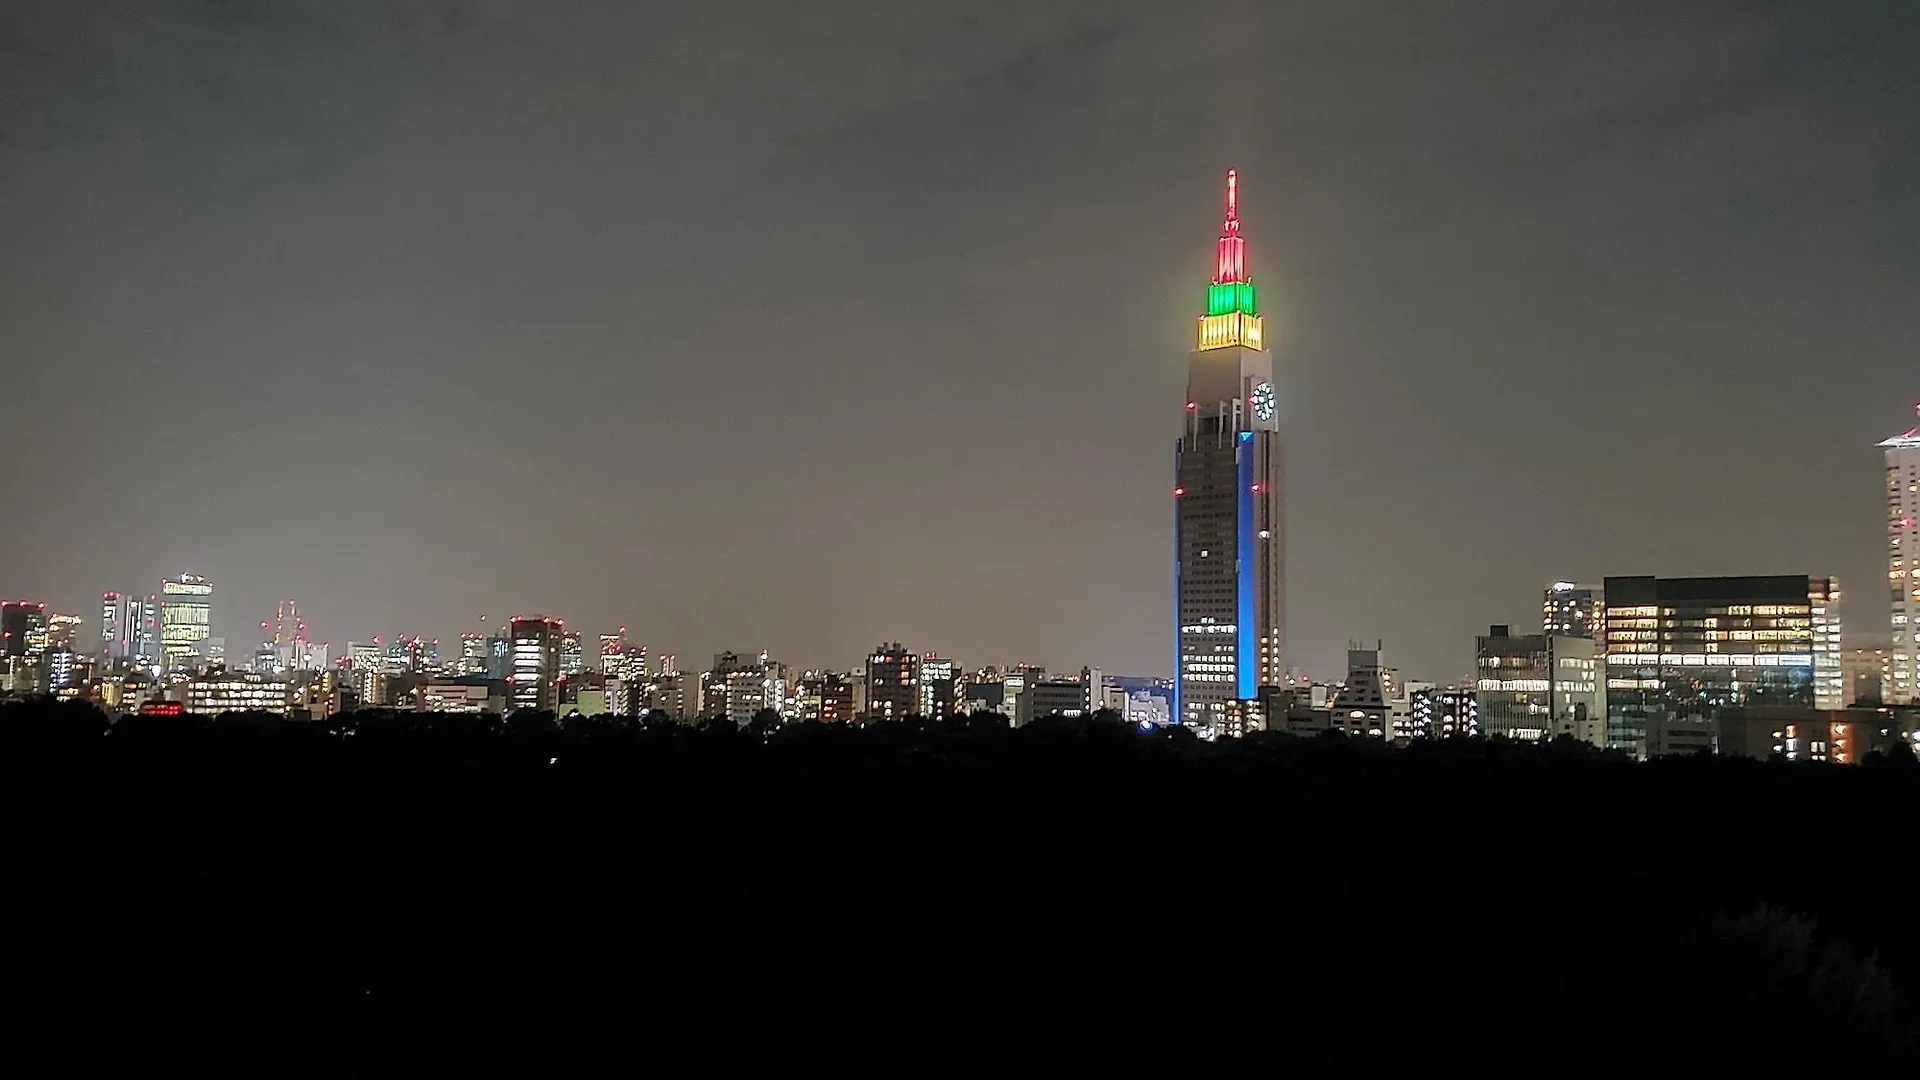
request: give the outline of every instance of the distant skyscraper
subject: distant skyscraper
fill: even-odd
[[[141,664],[149,668],[157,668],[161,658],[160,627],[160,601],[157,595],[150,594],[144,601],[129,600],[130,610],[135,603],[139,605],[137,619],[131,619],[135,631],[134,654]]]
[[[1271,353],[1267,350],[1237,216],[1237,177],[1228,172],[1226,220],[1217,243],[1214,271],[1189,364],[1182,433],[1176,445],[1174,501],[1175,656],[1176,712],[1180,722],[1213,732],[1222,732],[1238,712],[1229,703],[1255,700],[1260,685],[1280,683],[1285,669],[1283,468]]]
[[[124,660],[129,654],[131,639],[130,616],[137,616],[137,608],[129,610],[130,598],[124,598],[119,592],[109,591],[102,594],[100,634],[100,654],[110,662]]]
[[[0,604],[0,652],[11,658],[27,658],[44,651],[46,635],[46,604],[24,601],[6,601]]]
[[[54,613],[47,614],[45,649],[63,649],[71,653],[77,650],[80,626],[83,620],[77,615]]]
[[[562,630],[561,638],[561,675],[570,678],[583,674],[586,670],[587,661],[585,656],[583,635],[579,630]],[[564,629],[564,619],[560,623]]]
[[[296,599],[289,598],[278,602],[272,630],[271,642],[277,647],[291,646],[296,639],[304,637],[305,625],[300,618]]]
[[[192,669],[209,656],[210,648],[213,586],[206,578],[192,574],[183,574],[176,578],[165,579],[162,584],[161,631],[162,660],[168,670]]]
[[[1803,576],[1700,578],[1609,577],[1605,579],[1603,612],[1608,746],[1645,755],[1711,747],[1711,724],[1721,709],[1742,706],[1793,706],[1809,709],[1841,691],[1839,625],[1833,604],[1840,593],[1834,579]]]
[[[509,703],[511,708],[553,710],[557,707],[563,625],[560,621],[542,616],[514,617],[510,624],[512,644],[512,670],[509,682]]]
[[[487,638],[487,661],[486,676],[492,679],[507,680],[512,672],[512,662],[513,652],[511,635],[505,634],[497,634]]]
[[[1890,674],[1885,696],[1888,704],[1909,704],[1920,700],[1920,608],[1920,526],[1920,437],[1920,426],[1879,444],[1885,451],[1885,478],[1888,519],[1889,591],[1891,607]]]
[[[487,639],[482,633],[468,632],[460,635],[460,654],[459,673],[464,676],[485,676],[488,671],[488,659]]]
[[[601,674],[606,677],[615,678],[624,677],[627,671],[626,658],[626,627],[622,626],[615,633],[604,633],[599,636],[599,663]]]
[[[1596,638],[1601,600],[1601,590],[1595,586],[1561,581],[1552,584],[1544,591],[1542,633],[1566,637]]]

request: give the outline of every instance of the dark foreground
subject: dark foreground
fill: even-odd
[[[258,1072],[815,1072],[1217,1074],[1232,1065],[1302,1076],[1525,1068],[1557,1076],[1690,1068],[1712,1075],[1918,1076],[1912,1003],[1920,976],[1920,771],[1909,757],[1852,768],[1684,760],[1639,766],[1578,748],[1449,743],[1398,751],[1339,740],[1255,739],[1214,747],[1099,722],[787,729],[772,736],[579,722],[564,730],[371,716],[330,727],[254,720],[133,719],[105,737],[95,713],[0,708],[0,808],[7,863],[1,964],[11,1056],[76,1074],[104,1064]]]

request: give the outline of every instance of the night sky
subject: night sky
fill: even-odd
[[[192,569],[217,583],[216,631],[242,652],[276,597],[298,596],[317,635],[335,643],[404,631],[451,637],[485,614],[548,611],[591,634],[627,622],[636,639],[701,662],[716,649],[766,649],[794,664],[849,666],[882,638],[985,662],[1164,674],[1170,666],[1171,453],[1228,167],[1240,169],[1245,232],[1275,355],[1289,458],[1290,659],[1318,676],[1338,675],[1348,637],[1385,638],[1390,660],[1418,678],[1462,675],[1488,622],[1536,623],[1542,584],[1614,574],[1833,573],[1850,589],[1849,627],[1885,633],[1880,440],[1907,427],[1920,383],[1920,4],[1889,2],[1121,2],[257,3],[11,0],[0,13],[1,591],[96,617],[97,595]]]

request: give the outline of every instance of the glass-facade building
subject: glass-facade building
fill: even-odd
[[[1479,730],[1486,735],[1539,742],[1563,735],[1598,744],[1604,741],[1603,711],[1594,642],[1589,638],[1553,634],[1512,635],[1506,626],[1495,625],[1476,641],[1476,699]]]
[[[161,641],[162,659],[168,671],[189,670],[210,657],[211,649],[211,611],[213,586],[206,578],[191,574],[182,574],[179,578],[163,579],[161,593]]]
[[[1694,578],[1608,577],[1604,583],[1606,742],[1611,748],[1646,754],[1650,728],[1661,723],[1709,724],[1721,708],[1756,706],[1818,707],[1827,696],[1822,687],[1840,693],[1838,587],[1832,578],[1798,576]]]

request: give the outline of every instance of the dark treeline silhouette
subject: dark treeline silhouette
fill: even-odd
[[[1014,731],[998,716],[846,726],[713,723],[366,712],[306,723],[254,715],[106,718],[88,706],[29,703],[0,707],[5,1008],[14,1051],[77,1072],[106,1063],[186,1064],[259,1073],[652,1071],[722,1075],[752,1068],[1218,1075],[1231,1066],[1305,1076],[1523,1069],[1552,1076],[1694,1069],[1700,1075],[1916,1076],[1915,1012],[1920,933],[1913,902],[1920,772],[1909,753],[1854,768],[1710,759],[1633,762],[1571,743],[1532,746],[1464,739],[1396,749],[1364,740],[1269,735],[1210,745],[1179,731],[1141,732],[1107,717],[1042,719]]]

